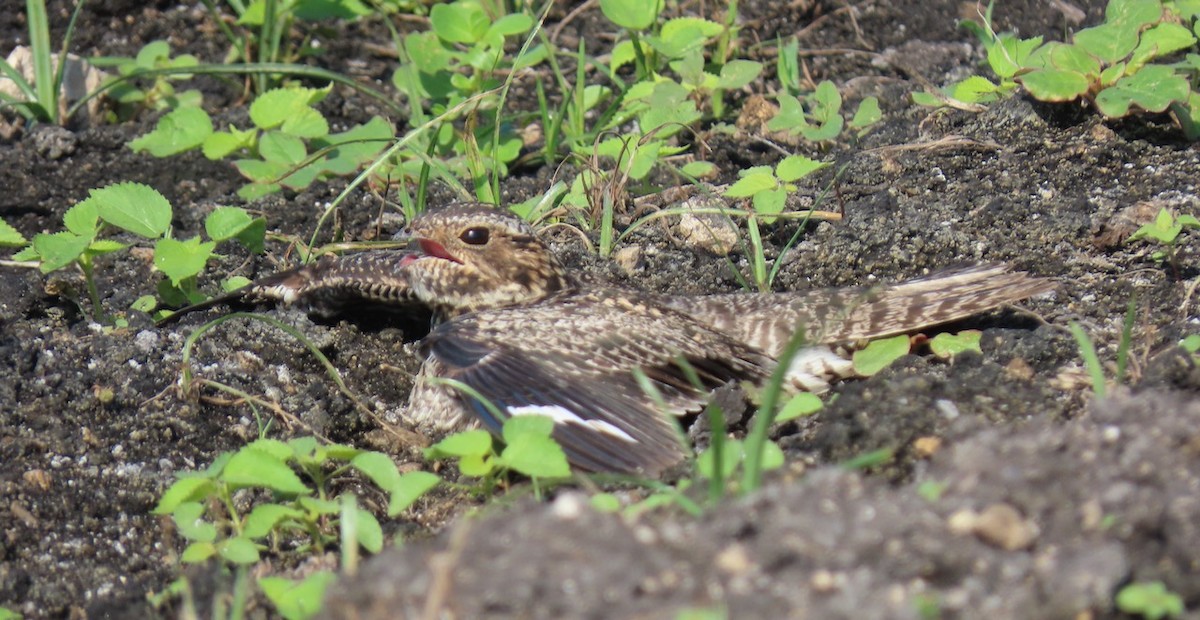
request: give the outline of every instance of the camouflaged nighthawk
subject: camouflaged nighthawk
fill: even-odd
[[[741,293],[701,296],[666,295],[582,282],[567,271],[527,224],[512,214],[485,205],[462,203],[431,211],[415,219],[408,230],[416,245],[411,251],[374,252],[329,259],[263,279],[231,297],[303,303],[325,315],[357,300],[431,308],[438,322],[422,343],[427,356],[407,407],[407,416],[425,432],[444,432],[477,423],[498,434],[505,418],[536,413],[555,420],[555,436],[574,465],[584,470],[657,473],[685,455],[673,417],[702,409],[713,389],[738,380],[760,383],[770,375],[784,346],[798,329],[804,330],[808,345],[788,366],[791,387],[821,392],[833,380],[852,375],[851,363],[839,353],[859,342],[957,320],[1053,289],[1053,283],[994,265],[953,270],[893,285],[766,294]],[[499,416],[476,400],[430,377],[452,378],[465,384],[492,403]],[[663,398],[656,404],[639,386],[635,368],[643,372]],[[702,385],[698,388],[688,375],[693,372]]]

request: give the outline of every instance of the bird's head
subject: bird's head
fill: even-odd
[[[537,301],[568,287],[571,283],[558,260],[527,223],[512,214],[487,205],[472,203],[456,203],[421,215],[411,222],[408,232],[420,251],[403,261],[402,268],[415,294],[423,301],[451,316],[477,310],[509,306]]]

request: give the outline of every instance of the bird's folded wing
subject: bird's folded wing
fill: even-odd
[[[554,439],[561,445],[574,466],[589,471],[643,472],[652,475],[679,461],[684,455],[676,422],[662,411],[641,391],[632,375],[587,377],[555,372],[572,363],[555,355],[534,355],[529,351],[472,340],[461,332],[449,331],[434,335],[427,341],[430,351],[442,364],[446,377],[460,381],[476,391],[487,403],[465,394],[459,397],[490,431],[499,434],[505,420],[517,415],[543,415],[555,421]]]

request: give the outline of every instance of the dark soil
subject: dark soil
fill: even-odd
[[[1161,116],[1109,123],[1077,105],[1046,105],[1017,96],[975,114],[915,107],[906,93],[982,71],[982,52],[955,21],[968,2],[742,2],[746,52],[771,64],[776,37],[799,32],[812,79],[833,79],[852,106],[868,95],[879,96],[886,119],[857,143],[797,151],[846,165],[833,200],[845,219],[813,225],[784,257],[778,290],[900,280],[962,263],[1005,262],[1061,283],[1056,293],[952,327],[983,329],[983,353],[945,361],[912,355],[873,378],[839,384],[822,413],[777,431],[790,462],[762,491],[696,518],[667,509],[628,519],[592,511],[584,495],[564,489],[546,504],[522,499],[464,518],[477,501],[439,494],[384,529],[417,541],[377,557],[333,590],[328,617],[668,617],[689,608],[727,609],[729,617],[903,618],[946,617],[1053,618],[1117,617],[1112,596],[1126,582],[1161,580],[1195,611],[1200,604],[1200,370],[1174,343],[1199,329],[1194,283],[1200,274],[1195,235],[1185,237],[1173,267],[1153,262],[1150,246],[1120,240],[1161,206],[1197,215],[1200,154]],[[184,541],[150,510],[177,473],[200,468],[258,436],[249,408],[177,393],[183,340],[206,316],[157,330],[147,316],[128,312],[130,328],[114,329],[91,322],[68,293],[83,290],[78,275],[2,267],[0,279],[0,605],[34,617],[171,617],[176,607],[152,608],[146,600],[183,573],[176,560]],[[243,183],[231,165],[194,154],[160,160],[130,152],[125,143],[153,126],[148,113],[128,123],[83,129],[33,128],[0,142],[0,214],[27,236],[59,228],[62,213],[92,189],[123,180],[151,184],[175,204],[177,237],[199,234],[204,215],[216,206],[242,204],[233,192]],[[259,322],[231,321],[200,340],[193,362],[199,373],[276,402],[287,414],[275,436],[317,433],[331,440],[387,451],[410,468],[421,462],[341,393],[302,344]],[[296,311],[274,311],[329,355],[353,393],[386,421],[402,408],[419,358],[405,331],[377,318],[316,322]],[[642,259],[629,270],[589,253],[577,237],[560,229],[547,233],[570,265],[594,275],[649,289],[700,293],[737,290],[725,260],[679,245],[674,237],[650,225],[630,237]],[[202,8],[97,1],[80,18],[77,54],[129,55],[157,37],[215,63],[225,50]],[[1114,360],[1124,312],[1132,298],[1137,304],[1130,377],[1109,401],[1093,403],[1068,323],[1077,320],[1098,344],[1101,360]],[[389,84],[390,64],[367,43],[388,47],[387,29],[366,23],[333,37],[320,66]],[[345,183],[335,182],[249,204],[279,233],[306,236]],[[121,311],[157,280],[145,255],[122,252],[100,263],[100,285],[107,308]],[[997,27],[1057,38],[1078,25],[1051,2],[997,2]],[[342,208],[347,238],[393,234],[404,223],[364,192]],[[778,159],[756,136],[715,137],[707,141],[726,181],[741,167]],[[230,251],[214,272],[264,276],[289,260],[278,243],[264,259]],[[333,122],[362,122],[374,105],[340,88],[321,107]],[[514,202],[545,190],[555,170],[518,170],[503,191]],[[218,570],[189,571],[202,610],[230,585]],[[213,115],[242,115],[240,93],[216,83],[204,87]],[[836,464],[882,447],[896,451],[893,461],[865,472],[842,470]],[[563,28],[562,39],[605,39],[594,9]],[[802,187],[803,198],[816,197],[833,177],[827,170]],[[0,24],[3,42],[24,42],[23,21]],[[1089,26],[1102,18],[1104,2],[1077,2]],[[795,229],[781,224],[770,236],[781,248]],[[769,79],[750,88],[766,94],[776,85]],[[68,13],[52,2],[60,31]]]

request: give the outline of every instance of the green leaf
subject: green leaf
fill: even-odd
[[[262,487],[286,494],[301,495],[311,492],[295,473],[280,459],[262,450],[248,446],[236,452],[226,464],[221,476],[227,483],[240,487]]]
[[[164,238],[156,241],[153,262],[155,267],[169,278],[174,286],[181,286],[181,282],[200,273],[204,268],[208,260],[212,258],[215,242],[202,242],[200,237],[196,236],[186,241],[180,241],[169,238]]]
[[[171,514],[173,519],[180,534],[190,541],[199,542],[211,542],[216,539],[217,531],[216,526],[204,519],[205,509],[203,504],[194,501],[181,503]]]
[[[181,504],[191,502],[198,502],[214,492],[215,488],[211,479],[197,476],[182,478],[176,481],[166,490],[151,513],[158,515],[165,515],[173,513]]]
[[[1090,81],[1098,79],[1101,70],[1101,66],[1094,56],[1089,54],[1079,46],[1055,43],[1048,47],[1048,59],[1053,68],[1080,74]]]
[[[144,295],[139,297],[130,305],[130,309],[140,312],[149,313],[154,311],[158,306],[158,300],[152,295]]]
[[[593,509],[599,512],[610,513],[614,513],[620,510],[621,506],[621,502],[618,497],[611,493],[596,493],[589,498],[589,503]]]
[[[977,353],[983,353],[980,344],[983,333],[978,330],[966,330],[956,334],[944,333],[939,334],[930,340],[929,344],[933,353],[940,358],[948,359],[967,351],[973,351]]]
[[[479,429],[451,434],[441,441],[425,450],[425,458],[431,460],[452,457],[460,458],[471,455],[479,456],[491,453],[492,449],[492,436],[488,431]]]
[[[724,28],[721,24],[700,18],[692,17],[682,17],[668,20],[660,30],[658,36],[647,36],[646,41],[652,45],[656,51],[671,59],[678,59],[695,54],[699,56],[707,41],[711,38],[720,34]]]
[[[433,6],[430,12],[430,20],[433,31],[441,38],[447,41],[458,43],[470,44],[480,41],[487,33],[491,22],[482,7],[477,4],[468,2],[456,2],[449,4],[438,4]]]
[[[786,203],[787,190],[781,187],[776,189],[764,190],[757,193],[752,197],[752,205],[756,214],[760,215],[763,223],[768,225],[773,224],[776,220],[776,216],[784,211]]]
[[[378,520],[367,510],[355,505],[351,507],[351,515],[354,520],[357,541],[363,548],[372,553],[377,553],[383,549],[383,532]]]
[[[681,167],[680,171],[685,175],[696,178],[709,178],[717,172],[717,168],[715,164],[705,161],[691,161]]]
[[[743,198],[752,196],[762,191],[777,189],[779,182],[769,167],[761,166],[740,171],[743,177],[727,188],[723,195],[732,198]]]
[[[1172,103],[1186,101],[1190,93],[1190,86],[1188,80],[1177,74],[1169,67],[1161,65],[1148,65],[1132,75],[1119,80],[1111,87],[1105,89],[1098,94],[1095,101],[1097,107],[1102,113],[1111,118],[1126,116],[1134,106],[1148,112],[1164,112]]]
[[[243,209],[238,207],[218,207],[205,218],[205,231],[213,241],[224,241],[236,236],[253,223],[253,217]]]
[[[201,107],[183,107],[173,110],[158,120],[154,130],[130,142],[128,146],[136,152],[148,151],[154,157],[166,157],[187,151],[202,145],[213,132],[212,120]]]
[[[852,358],[853,366],[856,373],[863,376],[872,376],[885,368],[910,351],[910,341],[907,335],[896,336],[872,341],[864,348],[853,353]]]
[[[300,519],[304,516],[302,512],[289,506],[271,503],[257,505],[245,519],[242,534],[245,538],[253,540],[263,538],[270,534],[280,522],[286,519]]]
[[[894,451],[890,448],[885,447],[867,452],[847,460],[839,465],[846,469],[855,470],[864,469],[884,464],[890,461],[894,458]]]
[[[629,30],[640,31],[648,29],[657,19],[663,8],[663,0],[600,0],[600,6],[605,17],[618,26]]]
[[[833,140],[841,133],[844,125],[844,120],[842,116],[835,114],[822,124],[816,127],[810,127],[801,129],[801,133],[805,139],[814,142],[819,142]]]
[[[88,247],[91,242],[91,238],[64,231],[55,233],[35,235],[31,246],[36,253],[40,263],[40,269],[42,273],[48,273],[62,268],[76,261]]]
[[[300,138],[277,131],[266,131],[259,140],[259,153],[265,161],[293,166],[302,162],[307,156],[305,144]]]
[[[311,108],[311,104],[323,98],[323,90],[304,88],[279,88],[270,90],[256,98],[249,108],[250,116],[255,126],[261,129],[273,129],[279,127],[301,115],[309,116],[316,111]]]
[[[284,121],[279,129],[285,134],[301,138],[320,138],[329,134],[329,126],[327,121],[316,109],[309,107],[304,107],[297,109],[295,114]]]
[[[730,61],[721,68],[717,84],[718,88],[730,90],[739,89],[747,85],[759,76],[763,68],[762,63],[740,59]]]
[[[242,537],[234,537],[222,541],[216,544],[217,553],[225,560],[236,565],[246,565],[253,564],[259,561],[260,557],[257,547],[252,541]]]
[[[1165,585],[1159,581],[1153,582],[1137,582],[1126,585],[1116,595],[1115,602],[1118,609],[1128,614],[1145,618],[1149,620],[1158,620],[1162,618],[1173,618],[1182,616],[1185,611],[1184,603],[1181,596],[1167,589]]]
[[[1075,44],[1105,63],[1112,64],[1123,59],[1133,51],[1138,43],[1138,32],[1136,28],[1131,28],[1118,24],[1108,23],[1085,29],[1076,33],[1073,40]]]
[[[496,468],[495,460],[488,454],[472,454],[461,457],[458,462],[458,466],[460,471],[463,475],[475,477],[482,477],[490,475]]]
[[[1005,33],[999,35],[998,39],[990,44],[985,45],[989,65],[996,74],[1003,79],[1010,79],[1025,66],[1027,61],[1034,50],[1041,46],[1043,38],[1039,36],[1031,39],[1019,39],[1011,34]]]
[[[547,478],[570,477],[570,468],[565,454],[560,446],[550,436],[554,427],[554,421],[546,416],[534,415],[522,415],[511,418],[505,422],[502,433],[506,446],[499,458],[502,465],[530,477]]]
[[[811,115],[817,123],[824,124],[836,118],[840,119],[840,110],[842,102],[842,98],[835,85],[830,80],[823,80],[817,87],[809,99],[811,107]]]
[[[403,473],[395,483],[385,488],[390,494],[388,509],[388,516],[393,517],[406,510],[420,498],[435,487],[441,482],[441,478],[432,473],[420,471]]]
[[[336,579],[336,575],[328,571],[319,571],[298,582],[279,577],[264,577],[258,580],[259,587],[275,607],[279,614],[288,620],[305,620],[317,614],[321,609],[326,590]]]
[[[783,423],[794,419],[811,415],[823,408],[823,403],[817,395],[806,392],[801,392],[792,397],[777,414],[774,421],[776,423]]]
[[[529,16],[523,13],[512,13],[502,17],[489,26],[488,34],[500,35],[505,37],[523,34],[529,31],[534,25],[533,19]]]
[[[1018,80],[1033,97],[1041,101],[1054,102],[1063,102],[1075,100],[1088,92],[1089,86],[1089,81],[1084,75],[1076,72],[1057,69],[1038,69],[1021,76]]]
[[[1187,336],[1180,341],[1179,346],[1181,347],[1189,353],[1194,354],[1200,351],[1200,334],[1192,334]]]
[[[243,131],[230,126],[230,131],[213,132],[204,141],[202,145],[202,152],[207,159],[214,160],[223,158],[241,149],[249,149],[253,147],[258,133],[256,129],[251,129]]]
[[[1172,23],[1162,23],[1151,28],[1142,33],[1139,44],[1132,53],[1129,62],[1130,67],[1137,68],[1154,59],[1174,53],[1195,46],[1196,38],[1189,29],[1181,25]]]
[[[1110,0],[1106,8],[1105,14],[1106,22],[1117,24],[1136,32],[1143,26],[1162,20],[1163,8],[1161,0]]]
[[[158,191],[147,185],[131,182],[124,182],[91,191],[91,199],[95,199],[100,219],[110,224],[146,238],[157,238],[165,234],[171,223],[172,211],[170,203]]]
[[[217,552],[216,547],[212,542],[193,542],[186,547],[180,557],[180,561],[185,564],[195,564],[204,562],[215,556]]]
[[[936,96],[930,93],[921,91],[915,91],[911,93],[911,98],[914,104],[921,106],[938,108],[943,107],[947,104]]]
[[[785,464],[785,456],[781,448],[773,441],[767,440],[762,446],[762,457],[760,461],[761,468],[765,471],[777,469],[781,467]]]
[[[0,219],[0,247],[21,247],[27,245],[28,242],[19,231],[2,219]]]
[[[743,449],[742,442],[738,440],[725,438],[722,445],[721,460],[719,471],[715,459],[715,453],[712,446],[701,452],[696,461],[696,470],[702,478],[712,479],[719,473],[722,478],[727,479],[731,477],[743,457]]]
[[[81,236],[94,237],[98,229],[99,219],[98,201],[94,197],[89,197],[68,209],[64,214],[63,219],[66,229],[70,232]]]
[[[967,103],[983,103],[994,101],[998,98],[998,93],[1002,93],[1002,88],[985,78],[978,76],[971,76],[949,87],[947,95],[953,99]],[[943,104],[939,101],[939,105]]]
[[[100,239],[92,242],[87,248],[86,253],[92,256],[96,256],[119,251],[128,247],[128,245],[109,239]]]
[[[849,124],[851,128],[859,129],[863,129],[878,122],[882,117],[882,113],[880,109],[878,99],[872,96],[863,99]]]
[[[828,163],[817,161],[801,155],[792,155],[785,158],[778,163],[775,169],[775,175],[781,180],[785,182],[793,182],[805,177],[814,172],[828,166]]]

